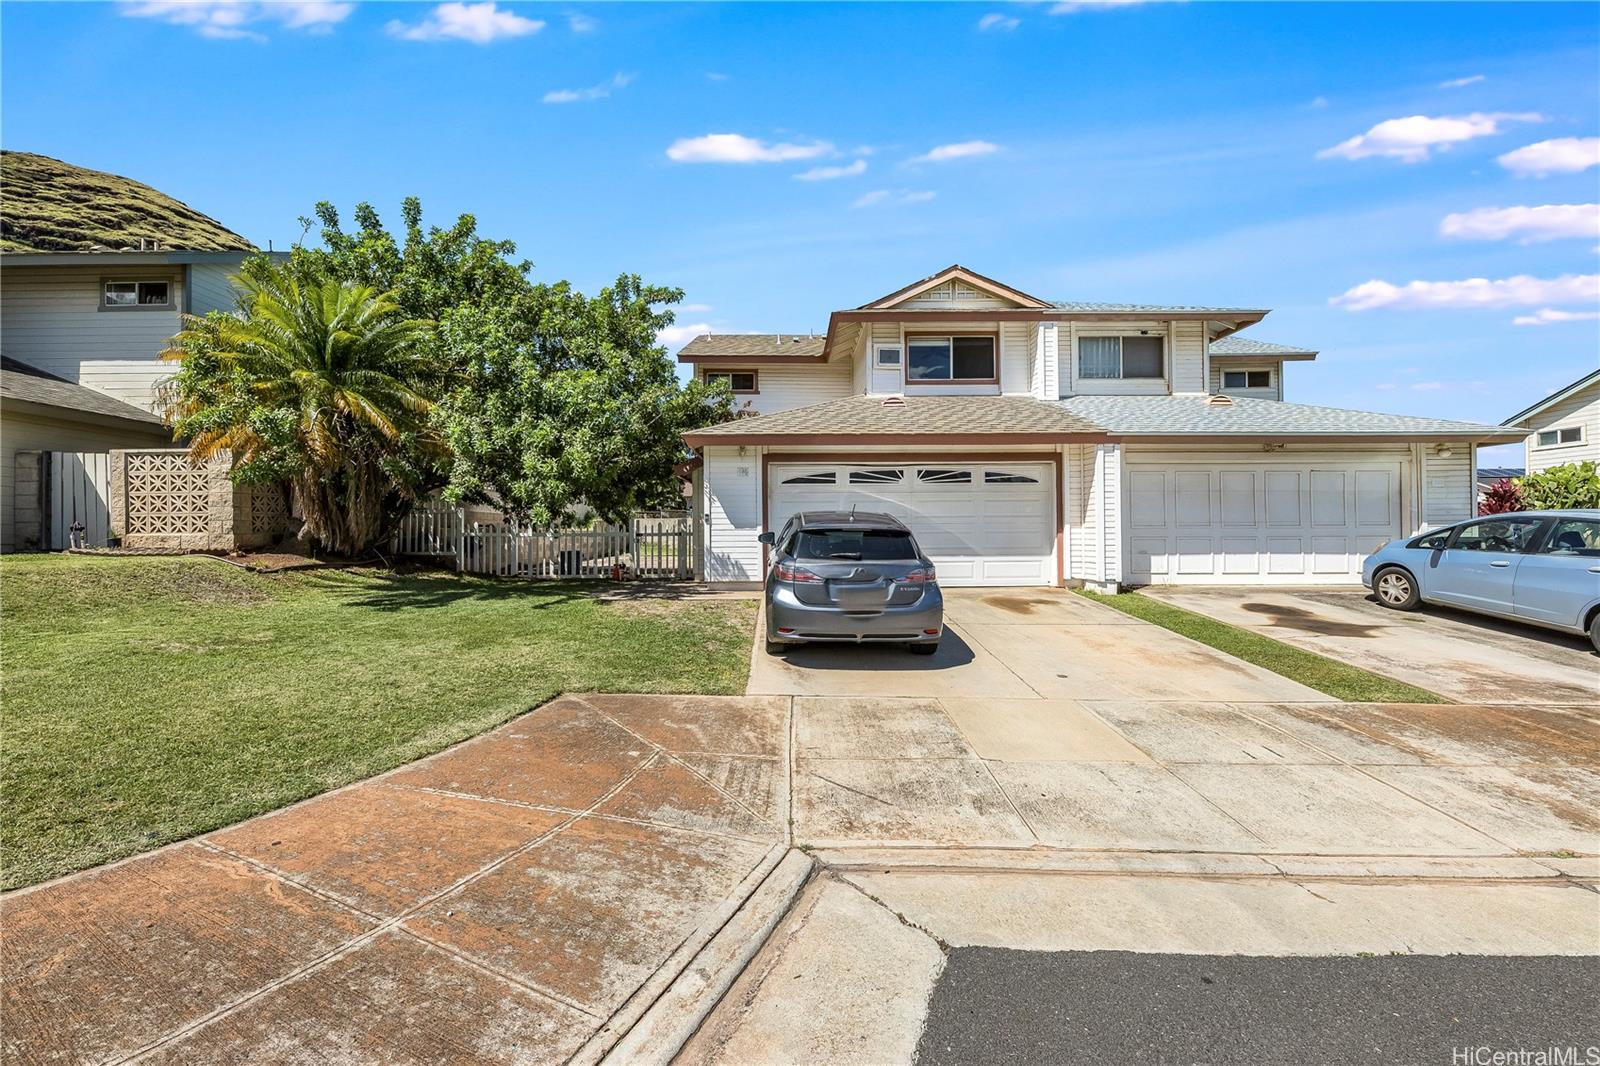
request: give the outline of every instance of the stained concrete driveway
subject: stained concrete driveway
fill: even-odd
[[[1142,590],[1143,594],[1414,685],[1464,703],[1575,703],[1600,701],[1600,659],[1586,638],[1430,605],[1416,612],[1397,612],[1381,607],[1365,590],[1153,586]]]

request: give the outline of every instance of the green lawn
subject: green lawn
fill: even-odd
[[[255,575],[203,558],[0,557],[0,804],[0,879],[9,889],[223,826],[406,762],[488,729],[564,691],[741,693],[746,683],[755,604],[749,601],[598,601],[593,584],[549,584],[364,570]]]
[[[1355,667],[1136,593],[1107,596],[1080,588],[1079,595],[1178,633],[1346,702],[1451,703],[1437,694]]]

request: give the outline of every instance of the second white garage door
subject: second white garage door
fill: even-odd
[[[1048,463],[973,463],[931,460],[925,463],[872,465],[774,464],[769,471],[768,526],[776,531],[794,513],[806,510],[862,510],[888,513],[906,522],[937,568],[940,582],[952,586],[1047,585],[1055,582],[1054,464]]]
[[[1151,463],[1130,458],[1127,468],[1126,550],[1127,579],[1133,583],[1218,584],[1358,584],[1362,562],[1381,542],[1401,536],[1401,462],[1274,462],[1208,461],[1198,456],[1193,461]]]

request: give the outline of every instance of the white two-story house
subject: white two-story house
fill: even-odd
[[[725,379],[754,415],[685,435],[699,462],[693,493],[707,581],[760,581],[766,560],[758,536],[800,510],[857,508],[891,513],[908,522],[948,585],[1059,585],[1076,579],[1102,589],[1145,583],[1346,584],[1358,582],[1363,557],[1387,540],[1474,514],[1476,446],[1521,440],[1523,430],[1284,402],[1284,368],[1317,352],[1238,336],[1267,316],[1265,309],[1048,302],[957,265],[856,308],[834,312],[820,335],[711,335],[693,339],[677,356],[704,380]]]
[[[1567,386],[1545,397],[1507,420],[1504,425],[1521,428],[1525,434],[1525,469],[1530,474],[1573,463],[1600,462],[1600,370],[1595,370]]]

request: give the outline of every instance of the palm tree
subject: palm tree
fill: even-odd
[[[308,534],[336,555],[364,554],[386,535],[416,495],[419,468],[438,461],[445,447],[428,418],[444,379],[429,351],[430,323],[406,318],[394,295],[356,284],[300,277],[288,263],[258,266],[241,277],[245,290],[237,314],[187,318],[163,357],[183,364],[169,393],[168,416],[178,434],[191,438],[190,453],[197,462],[230,452],[240,479],[288,478]]]

